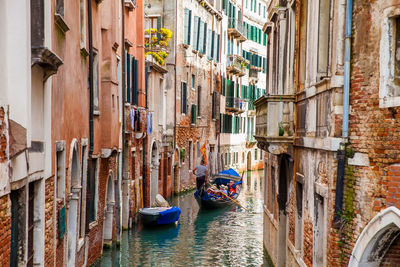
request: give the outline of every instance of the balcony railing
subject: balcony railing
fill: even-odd
[[[235,18],[229,18],[228,21],[228,36],[232,36],[232,37],[237,39],[240,42],[246,41],[247,31],[243,24],[243,21]]]
[[[227,73],[234,75],[236,75],[239,77],[246,75],[247,71],[247,66],[249,65],[249,61],[245,60],[243,57],[236,55],[228,55],[227,61],[227,65],[226,70],[227,68]]]
[[[226,103],[225,108],[226,106],[226,111],[229,111],[235,113],[241,113],[245,110],[246,106],[246,102],[241,99],[236,97],[229,96],[226,96]]]
[[[261,148],[268,147],[272,144],[279,145],[272,148],[279,153],[287,149],[287,144],[293,143],[294,139],[293,121],[293,117],[295,96],[291,95],[265,95],[254,102],[256,109],[256,132],[255,136]]]

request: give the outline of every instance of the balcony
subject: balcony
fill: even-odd
[[[228,74],[236,75],[239,77],[246,75],[247,69],[248,64],[249,66],[249,61],[245,60],[243,57],[236,55],[228,55],[227,62],[226,70]]]
[[[246,41],[247,40],[246,35],[247,37],[247,31],[243,24],[243,21],[239,20],[235,18],[228,18],[228,29],[227,33],[229,38],[231,36],[236,39],[240,42]]]
[[[250,68],[249,71],[249,80],[248,78],[249,84],[256,84],[258,81],[258,71],[256,69],[252,68]]]
[[[226,102],[225,109],[227,113],[231,113],[238,114],[243,113],[246,107],[246,103],[242,99],[235,97],[230,96],[226,96]]]
[[[256,109],[256,131],[255,138],[258,142],[258,147],[268,151],[271,153],[276,154],[289,153],[291,149],[294,139],[293,120],[293,116],[295,96],[293,95],[265,95],[254,102]]]

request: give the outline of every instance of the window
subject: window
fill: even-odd
[[[217,92],[213,92],[212,101],[212,119],[217,119],[217,100],[218,96]]]
[[[382,37],[380,43],[380,87],[379,89],[380,107],[387,107],[400,106],[400,9],[397,7],[393,7],[395,16],[391,17],[385,18],[382,27]]]
[[[65,198],[65,174],[66,176],[65,167],[65,152],[63,142],[57,142],[56,149],[56,174],[55,174],[57,178],[57,199],[62,200]]]
[[[260,160],[263,160],[263,150],[260,149]]]
[[[184,14],[184,44],[189,45],[190,45],[190,41],[191,25],[191,21],[192,11],[186,8],[185,7]]]
[[[198,86],[198,94],[197,109],[198,113],[197,116],[200,116],[201,114],[201,86]]]
[[[266,18],[266,6],[263,6],[263,18]]]
[[[60,15],[63,19],[64,17],[64,0],[56,0],[56,14]]]
[[[81,49],[84,48],[86,48],[86,5],[85,0],[80,0],[80,45]]]
[[[259,2],[258,7],[258,15],[261,15],[261,5]]]
[[[196,124],[197,120],[197,106],[193,104],[191,106],[191,124]]]
[[[303,184],[299,182],[296,182],[296,209],[297,209],[295,225],[295,247],[296,249],[301,251],[303,242],[303,191]]]
[[[139,72],[138,60],[134,58],[133,56],[131,60],[132,66],[131,79],[132,83],[132,87],[131,94],[132,92],[132,97],[130,97],[131,101],[131,104],[138,105],[138,82],[139,76],[138,72]]]
[[[99,109],[99,84],[98,77],[99,79],[98,72],[98,63],[99,65],[98,59],[98,55],[97,51],[94,50],[93,53],[93,101],[94,111],[98,111]]]
[[[257,156],[258,149],[255,149],[254,158],[256,161],[258,159]]]
[[[186,82],[181,82],[181,112],[182,114],[186,114],[187,112],[187,87]]]
[[[330,17],[330,0],[319,0],[319,14],[318,37],[318,72],[322,75],[326,76],[328,73],[328,61],[329,39]]]
[[[195,87],[195,76],[196,75],[192,74],[191,83],[191,88],[194,89]]]
[[[189,141],[189,165],[191,171],[194,167],[193,166],[193,141]]]
[[[275,190],[276,192],[275,185],[275,169],[272,165],[271,167],[270,182],[270,190],[269,203],[269,207],[270,213],[274,214],[275,204]]]
[[[87,219],[87,225],[93,222],[97,219],[97,207],[98,191],[97,187],[98,183],[98,159],[90,159],[89,162],[88,170],[87,193],[87,199],[86,197],[87,203],[86,202],[87,212],[86,217]]]

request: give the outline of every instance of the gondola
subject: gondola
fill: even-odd
[[[200,191],[197,190],[194,194],[194,196],[198,203],[201,208],[210,209],[214,209],[231,207],[232,205],[236,205],[235,202],[231,200],[224,197],[218,197],[207,193],[204,189]],[[232,168],[222,171],[210,179],[209,183],[214,186],[218,188],[222,185],[227,185],[230,181],[234,181],[236,188],[236,193],[232,197],[233,200],[237,199],[240,193],[240,189],[242,182],[242,177],[234,170]]]

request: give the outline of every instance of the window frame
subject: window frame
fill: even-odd
[[[381,25],[382,36],[380,42],[380,70],[379,93],[379,108],[387,108],[400,106],[400,75],[396,79],[396,65],[395,61],[396,55],[396,50],[399,51],[400,47],[396,47],[396,43],[400,43],[400,30],[396,26],[396,21],[399,20],[398,22],[400,26],[400,5],[395,5],[397,6],[390,7],[384,10],[384,18]],[[400,65],[399,67],[399,75],[400,73]],[[396,36],[398,39],[396,42]]]

